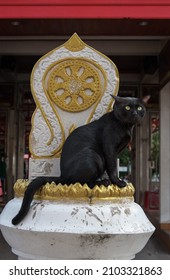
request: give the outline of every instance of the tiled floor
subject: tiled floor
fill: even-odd
[[[137,254],[135,259],[138,260],[170,260],[170,253],[168,253],[165,247],[161,245],[161,244],[157,238],[153,235],[145,247],[141,252]],[[0,260],[13,260],[17,259],[16,255],[13,254],[9,246],[5,241],[0,231]]]
[[[148,242],[143,250],[137,254],[135,259],[138,260],[170,260],[170,252],[168,252],[167,248],[165,248],[164,244],[163,246],[159,239],[153,235]]]
[[[16,255],[15,255],[11,252],[11,248],[10,247],[6,242],[3,237],[1,233],[1,230],[0,233],[0,260],[13,260],[17,259]]]

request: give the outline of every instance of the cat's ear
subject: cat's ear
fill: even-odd
[[[142,102],[145,104],[147,104],[151,96],[149,95],[147,95],[142,98]]]
[[[124,102],[124,99],[122,97],[111,95],[113,94],[110,94],[114,100],[121,103],[122,102]]]

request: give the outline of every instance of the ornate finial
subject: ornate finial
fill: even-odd
[[[74,33],[68,41],[64,44],[65,48],[73,52],[81,51],[86,45],[80,38],[77,34],[78,33]]]

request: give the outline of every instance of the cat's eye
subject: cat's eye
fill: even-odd
[[[131,109],[130,106],[125,106],[125,109],[128,111]]]
[[[142,111],[142,107],[140,105],[137,109],[138,111]]]

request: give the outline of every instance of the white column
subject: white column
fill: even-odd
[[[146,115],[142,121],[142,123],[137,127],[136,132],[136,142],[135,147],[136,145],[136,163],[135,163],[136,180],[135,184],[136,190],[136,202],[142,204],[143,200],[141,197],[141,192],[144,194],[145,191],[149,189],[149,166],[148,162],[149,154],[149,124],[148,126],[149,120],[149,116],[147,113]]]
[[[161,90],[160,95],[160,129],[161,127],[160,134],[160,187],[160,223],[169,223],[170,221],[170,82],[164,86]]]
[[[142,156],[141,154],[142,161],[142,165],[141,167],[142,171],[141,188],[143,192],[147,190],[149,190],[149,154],[149,116],[148,111],[145,116],[143,122],[142,120],[141,133],[141,140],[140,138],[141,144],[141,148]]]

